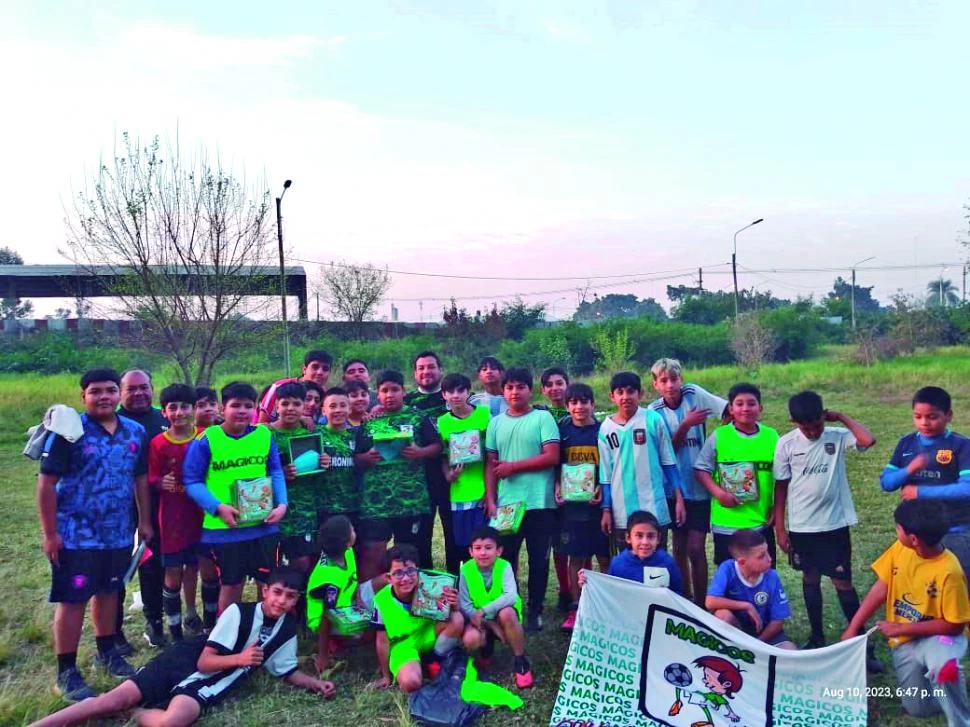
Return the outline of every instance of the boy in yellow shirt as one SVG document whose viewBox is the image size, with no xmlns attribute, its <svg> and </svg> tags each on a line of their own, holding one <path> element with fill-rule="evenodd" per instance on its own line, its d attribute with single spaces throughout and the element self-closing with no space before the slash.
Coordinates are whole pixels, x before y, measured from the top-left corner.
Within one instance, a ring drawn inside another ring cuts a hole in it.
<svg viewBox="0 0 970 727">
<path fill-rule="evenodd" d="M 970 603 L 965 575 L 958 559 L 940 543 L 949 528 L 942 504 L 934 500 L 909 500 L 901 502 L 894 512 L 897 540 L 871 565 L 878 578 L 843 634 L 842 640 L 856 636 L 869 618 L 885 603 L 886 620 L 877 622 L 877 627 L 888 639 L 899 687 L 903 690 L 902 707 L 912 717 L 926 717 L 943 711 L 949 726 L 970 724 L 970 707 L 960 661 L 967 649 L 966 627 L 970 619 Z"/>
</svg>

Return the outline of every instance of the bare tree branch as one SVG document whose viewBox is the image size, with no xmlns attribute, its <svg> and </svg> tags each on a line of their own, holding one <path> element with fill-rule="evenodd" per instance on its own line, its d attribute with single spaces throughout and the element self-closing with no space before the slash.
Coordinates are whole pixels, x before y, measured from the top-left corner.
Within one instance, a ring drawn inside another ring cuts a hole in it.
<svg viewBox="0 0 970 727">
<path fill-rule="evenodd" d="M 365 266 L 344 265 L 332 263 L 321 268 L 323 276 L 320 292 L 334 314 L 352 322 L 355 335 L 361 337 L 363 329 L 363 322 L 372 319 L 381 301 L 390 287 L 391 281 L 387 271 L 376 268 L 369 264 Z"/>
</svg>

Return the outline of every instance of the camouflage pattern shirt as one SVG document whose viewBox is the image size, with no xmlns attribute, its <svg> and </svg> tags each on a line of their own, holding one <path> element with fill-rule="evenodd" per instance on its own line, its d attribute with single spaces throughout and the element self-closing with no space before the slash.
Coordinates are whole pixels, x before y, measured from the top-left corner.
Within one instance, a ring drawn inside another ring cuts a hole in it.
<svg viewBox="0 0 970 727">
<path fill-rule="evenodd" d="M 317 530 L 317 511 L 318 493 L 322 486 L 322 472 L 299 476 L 286 482 L 288 503 L 287 512 L 279 525 L 281 536 L 286 537 L 315 535 Z M 311 434 L 303 425 L 291 430 L 271 429 L 280 455 L 281 463 L 284 467 L 291 463 L 288 439 Z"/>
<path fill-rule="evenodd" d="M 354 466 L 355 441 L 356 437 L 355 432 L 347 429 L 339 431 L 324 426 L 319 428 L 325 453 L 329 454 L 331 458 L 330 466 L 322 476 L 322 486 L 318 491 L 318 511 L 326 516 L 341 514 L 357 513 L 360 509 L 360 492 Z"/>
</svg>

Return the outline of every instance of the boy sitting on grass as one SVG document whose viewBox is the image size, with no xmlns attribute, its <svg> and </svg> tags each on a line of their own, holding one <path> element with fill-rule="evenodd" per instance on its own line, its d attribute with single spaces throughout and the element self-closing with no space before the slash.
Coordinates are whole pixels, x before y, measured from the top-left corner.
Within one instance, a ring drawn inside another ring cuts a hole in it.
<svg viewBox="0 0 970 727">
<path fill-rule="evenodd" d="M 385 556 L 389 584 L 376 593 L 374 600 L 373 624 L 377 631 L 376 648 L 381 678 L 373 684 L 375 688 L 388 688 L 395 679 L 403 693 L 412 693 L 421 688 L 423 679 L 422 666 L 426 666 L 429 675 L 432 679 L 440 670 L 440 660 L 459 644 L 464 629 L 464 620 L 458 608 L 457 592 L 452 588 L 445 588 L 444 595 L 451 608 L 449 619 L 441 622 L 411 615 L 410 610 L 418 580 L 418 551 L 413 545 L 404 544 L 393 547 Z"/>
<path fill-rule="evenodd" d="M 261 666 L 274 676 L 285 679 L 290 684 L 329 698 L 335 694 L 334 683 L 313 678 L 297 670 L 297 637 L 295 620 L 291 614 L 301 594 L 303 575 L 291 568 L 276 568 L 266 579 L 260 603 L 234 604 L 222 614 L 208 639 L 196 638 L 180 641 L 162 653 L 117 687 L 104 694 L 78 703 L 36 722 L 32 727 L 60 727 L 113 716 L 140 705 L 147 707 L 168 703 L 167 708 L 138 709 L 134 715 L 137 725 L 179 727 L 194 724 L 204 710 L 220 702 L 244 681 L 252 671 Z"/>
<path fill-rule="evenodd" d="M 498 530 L 484 525 L 471 536 L 471 546 L 467 549 L 472 558 L 461 565 L 458 597 L 460 608 L 466 622 L 462 642 L 468 652 L 479 652 L 478 667 L 488 666 L 496 638 L 509 645 L 514 655 L 513 672 L 516 685 L 520 690 L 534 686 L 530 663 L 525 654 L 525 636 L 522 623 L 522 602 L 511 565 L 501 557 L 503 551 Z"/>
<path fill-rule="evenodd" d="M 328 519 L 321 527 L 319 538 L 323 553 L 310 575 L 307 591 L 307 625 L 310 630 L 318 632 L 318 648 L 315 663 L 318 673 L 322 673 L 330 667 L 330 640 L 332 636 L 342 637 L 346 635 L 334 615 L 334 610 L 353 607 L 366 612 L 372 612 L 375 592 L 387 585 L 387 579 L 384 573 L 358 586 L 356 557 L 353 550 L 356 540 L 356 533 L 350 520 L 346 516 L 336 515 Z"/>
<path fill-rule="evenodd" d="M 779 576 L 773 568 L 765 537 L 760 531 L 749 529 L 738 529 L 730 537 L 728 547 L 732 557 L 720 564 L 707 591 L 706 608 L 718 618 L 771 645 L 790 650 L 798 649 L 784 631 L 784 621 L 791 616 L 788 599 Z"/>
<path fill-rule="evenodd" d="M 970 706 L 960 662 L 967 650 L 966 626 L 970 619 L 970 604 L 965 576 L 958 560 L 941 542 L 949 527 L 943 503 L 928 500 L 909 500 L 899 504 L 894 512 L 897 540 L 871 565 L 878 578 L 842 636 L 843 640 L 856 636 L 879 608 L 885 606 L 886 620 L 877 622 L 877 627 L 888 639 L 904 710 L 913 717 L 926 717 L 942 711 L 951 727 L 970 724 Z M 945 691 L 942 697 L 933 696 L 939 686 Z"/>
</svg>

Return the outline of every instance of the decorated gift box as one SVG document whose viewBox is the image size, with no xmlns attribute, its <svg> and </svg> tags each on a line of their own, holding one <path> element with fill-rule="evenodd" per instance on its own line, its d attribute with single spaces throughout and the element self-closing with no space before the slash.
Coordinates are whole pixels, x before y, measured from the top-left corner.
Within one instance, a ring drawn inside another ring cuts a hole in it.
<svg viewBox="0 0 970 727">
<path fill-rule="evenodd" d="M 596 470 L 595 465 L 588 463 L 562 465 L 561 469 L 560 492 L 562 499 L 567 502 L 590 502 L 593 497 L 596 484 Z"/>
<path fill-rule="evenodd" d="M 452 467 L 462 464 L 468 464 L 481 462 L 483 458 L 482 453 L 482 436 L 480 431 L 476 429 L 460 432 L 455 432 L 449 435 L 449 463 Z"/>
<path fill-rule="evenodd" d="M 719 484 L 721 488 L 732 494 L 741 502 L 757 500 L 759 496 L 756 468 L 753 462 L 737 462 L 733 463 L 718 463 Z"/>
<path fill-rule="evenodd" d="M 285 440 L 287 448 L 289 463 L 295 465 L 297 477 L 322 471 L 319 460 L 323 450 L 321 434 L 312 434 L 290 437 Z"/>
<path fill-rule="evenodd" d="M 438 621 L 444 621 L 449 618 L 451 607 L 444 595 L 444 588 L 455 588 L 457 583 L 457 577 L 449 573 L 430 570 L 421 570 L 411 606 L 412 615 L 427 618 Z"/>
<path fill-rule="evenodd" d="M 517 532 L 524 518 L 526 510 L 526 506 L 524 502 L 517 502 L 499 506 L 494 517 L 490 519 L 489 525 L 497 530 L 499 533 L 504 535 L 513 534 Z"/>
<path fill-rule="evenodd" d="M 236 480 L 232 489 L 233 497 L 233 505 L 239 512 L 238 523 L 242 525 L 251 525 L 263 522 L 274 508 L 272 482 L 267 476 L 258 478 Z"/>
<path fill-rule="evenodd" d="M 343 635 L 354 635 L 362 633 L 369 628 L 372 616 L 370 612 L 354 606 L 338 608 L 327 610 L 327 616 L 336 634 Z"/>
</svg>

